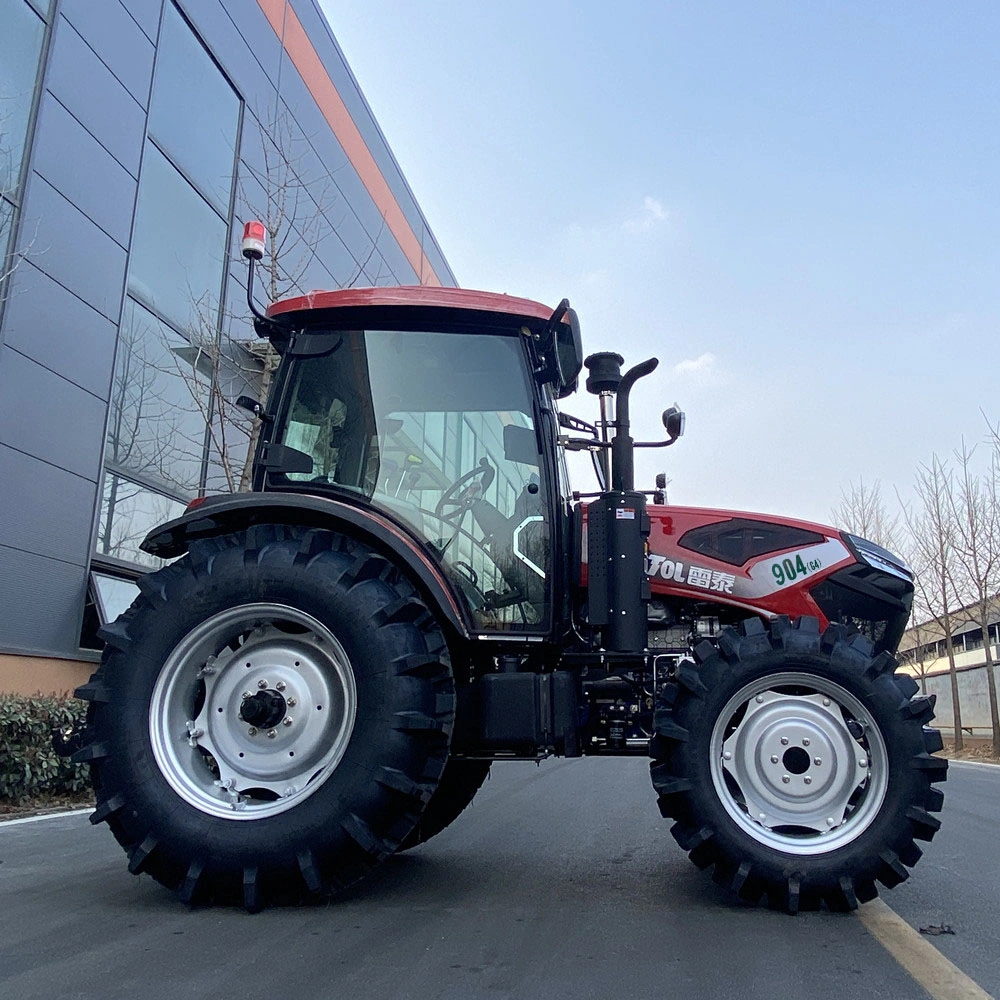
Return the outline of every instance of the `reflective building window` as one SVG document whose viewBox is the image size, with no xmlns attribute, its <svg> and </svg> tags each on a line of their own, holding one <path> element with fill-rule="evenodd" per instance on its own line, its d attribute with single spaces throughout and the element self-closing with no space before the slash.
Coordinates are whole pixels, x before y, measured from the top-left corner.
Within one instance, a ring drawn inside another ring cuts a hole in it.
<svg viewBox="0 0 1000 1000">
<path fill-rule="evenodd" d="M 137 303 L 127 299 L 119 334 L 118 354 L 110 404 L 105 462 L 109 471 L 124 472 L 153 487 L 158 487 L 185 498 L 198 491 L 201 481 L 212 373 L 211 355 L 195 347 Z"/>
<path fill-rule="evenodd" d="M 216 322 L 226 251 L 227 224 L 152 144 L 147 142 L 140 179 L 138 204 L 129 269 L 129 290 L 162 317 L 181 329 Z"/>
<path fill-rule="evenodd" d="M 174 5 L 167 2 L 163 12 L 129 262 L 128 293 L 120 327 L 105 454 L 105 477 L 97 553 L 150 566 L 161 562 L 140 552 L 138 545 L 153 526 L 182 512 L 185 501 L 206 487 L 206 469 L 216 469 L 209 459 L 209 436 L 222 438 L 214 383 L 219 355 L 219 308 L 223 292 L 229 228 L 229 212 L 240 123 L 240 99 Z"/>
<path fill-rule="evenodd" d="M 163 14 L 149 116 L 149 134 L 186 176 L 223 215 L 228 216 L 239 121 L 239 99 L 174 6 L 167 2 Z"/>
<path fill-rule="evenodd" d="M 108 473 L 105 477 L 101 517 L 98 527 L 97 552 L 119 559 L 152 567 L 159 567 L 164 562 L 141 551 L 139 545 L 150 530 L 163 522 L 180 516 L 186 508 L 184 504 L 147 489 L 121 476 Z"/>
<path fill-rule="evenodd" d="M 28 128 L 44 31 L 44 23 L 24 0 L 0 0 L 0 194 L 11 198 L 15 195 Z"/>
</svg>

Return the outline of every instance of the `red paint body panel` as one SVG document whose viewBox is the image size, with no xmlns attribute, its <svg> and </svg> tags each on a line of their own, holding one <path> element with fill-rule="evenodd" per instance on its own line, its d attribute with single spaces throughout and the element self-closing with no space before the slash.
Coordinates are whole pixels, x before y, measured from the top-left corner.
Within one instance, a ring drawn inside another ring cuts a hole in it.
<svg viewBox="0 0 1000 1000">
<path fill-rule="evenodd" d="M 407 307 L 450 308 L 504 314 L 536 321 L 549 319 L 553 312 L 552 308 L 536 301 L 503 294 L 447 287 L 421 286 L 357 288 L 329 291 L 314 291 L 304 295 L 275 302 L 266 309 L 269 317 L 306 310 L 357 307 Z"/>
<path fill-rule="evenodd" d="M 817 617 L 824 629 L 829 621 L 808 593 L 822 580 L 857 561 L 845 545 L 839 531 L 831 527 L 795 519 L 762 514 L 702 508 L 650 505 L 648 509 L 651 525 L 647 569 L 653 598 L 673 598 L 715 603 L 764 617 L 809 615 Z M 728 521 L 735 518 L 802 529 L 820 535 L 822 540 L 811 544 L 791 546 L 748 559 L 741 567 L 680 546 L 679 539 L 692 529 Z M 587 586 L 587 568 L 584 562 L 580 584 Z M 786 572 L 785 559 L 793 572 Z"/>
</svg>

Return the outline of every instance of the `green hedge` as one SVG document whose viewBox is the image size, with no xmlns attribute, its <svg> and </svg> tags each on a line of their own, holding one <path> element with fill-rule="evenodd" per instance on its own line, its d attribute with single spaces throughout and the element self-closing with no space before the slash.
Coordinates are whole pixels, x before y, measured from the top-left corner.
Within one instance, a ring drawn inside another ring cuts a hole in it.
<svg viewBox="0 0 1000 1000">
<path fill-rule="evenodd" d="M 89 784 L 87 765 L 75 765 L 57 753 L 53 740 L 62 745 L 83 728 L 87 707 L 84 702 L 72 698 L 0 694 L 0 800 L 20 804 L 37 797 L 75 795 L 84 792 Z"/>
</svg>

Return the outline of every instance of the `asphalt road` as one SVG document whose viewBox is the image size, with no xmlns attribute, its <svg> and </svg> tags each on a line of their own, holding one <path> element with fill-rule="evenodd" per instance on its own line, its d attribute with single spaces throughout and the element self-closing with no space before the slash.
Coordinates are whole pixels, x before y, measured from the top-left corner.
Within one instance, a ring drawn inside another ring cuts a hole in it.
<svg viewBox="0 0 1000 1000">
<path fill-rule="evenodd" d="M 367 886 L 332 904 L 251 914 L 217 909 L 187 910 L 148 877 L 129 876 L 123 855 L 105 827 L 91 828 L 84 815 L 0 827 L 0 998 L 73 998 L 328 997 L 429 1000 L 433 998 L 516 1000 L 709 998 L 842 1000 L 846 997 L 927 998 L 924 992 L 852 915 L 786 915 L 732 904 L 675 846 L 656 808 L 644 760 L 590 759 L 495 766 L 494 775 L 464 817 L 429 844 L 391 860 Z M 955 766 L 948 781 L 944 826 L 910 881 L 884 897 L 913 927 L 946 923 L 957 933 L 931 941 L 989 992 L 1000 998 L 1000 841 L 1000 770 Z"/>
</svg>

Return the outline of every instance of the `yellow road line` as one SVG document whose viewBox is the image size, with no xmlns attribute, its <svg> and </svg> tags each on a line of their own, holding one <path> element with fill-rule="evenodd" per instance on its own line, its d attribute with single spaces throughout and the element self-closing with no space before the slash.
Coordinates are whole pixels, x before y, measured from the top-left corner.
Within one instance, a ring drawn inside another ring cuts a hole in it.
<svg viewBox="0 0 1000 1000">
<path fill-rule="evenodd" d="M 897 961 L 911 977 L 915 980 L 936 1000 L 994 1000 L 991 996 L 947 958 L 880 899 L 875 899 L 859 908 L 858 915 L 864 926 Z"/>
</svg>

